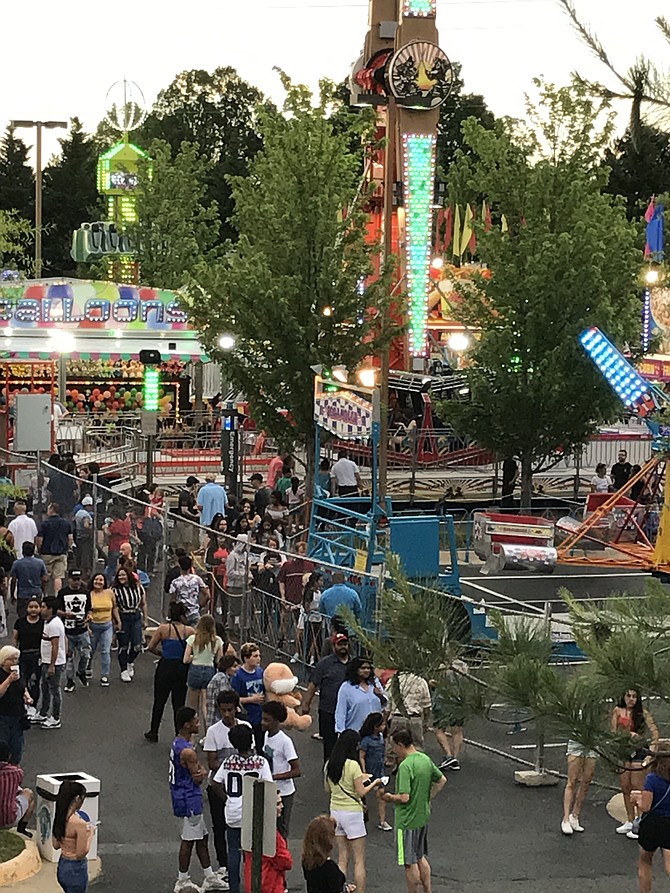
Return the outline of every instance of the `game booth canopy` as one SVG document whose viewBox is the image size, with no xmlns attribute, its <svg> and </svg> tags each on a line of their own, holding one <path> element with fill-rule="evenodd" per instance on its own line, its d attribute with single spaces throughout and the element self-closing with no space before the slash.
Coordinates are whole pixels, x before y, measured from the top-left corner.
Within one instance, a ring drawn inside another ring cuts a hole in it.
<svg viewBox="0 0 670 893">
<path fill-rule="evenodd" d="M 200 345 L 197 333 L 190 327 L 176 291 L 99 281 L 47 279 L 39 281 L 0 282 L 0 358 L 9 395 L 23 388 L 48 392 L 54 383 L 47 369 L 62 356 L 67 358 L 67 392 L 64 402 L 71 411 L 141 409 L 143 367 L 138 358 L 141 350 L 152 348 L 160 352 L 162 359 L 163 407 L 179 402 L 178 385 L 187 363 L 208 359 Z M 45 361 L 42 371 L 36 361 Z"/>
</svg>

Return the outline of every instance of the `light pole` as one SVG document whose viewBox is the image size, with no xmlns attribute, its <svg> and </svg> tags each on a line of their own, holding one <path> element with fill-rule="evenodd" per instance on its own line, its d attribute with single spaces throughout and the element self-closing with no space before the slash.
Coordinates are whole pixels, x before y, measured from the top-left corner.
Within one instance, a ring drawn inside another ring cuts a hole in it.
<svg viewBox="0 0 670 893">
<path fill-rule="evenodd" d="M 36 279 L 41 278 L 42 272 L 42 129 L 67 128 L 69 122 L 55 121 L 13 120 L 10 125 L 13 129 L 18 128 L 36 128 L 36 159 L 35 182 L 35 264 L 34 275 Z"/>
</svg>

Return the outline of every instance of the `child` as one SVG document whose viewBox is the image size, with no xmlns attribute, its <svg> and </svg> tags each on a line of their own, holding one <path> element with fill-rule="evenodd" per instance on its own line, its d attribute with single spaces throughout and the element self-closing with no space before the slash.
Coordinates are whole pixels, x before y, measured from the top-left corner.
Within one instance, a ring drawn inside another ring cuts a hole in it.
<svg viewBox="0 0 670 893">
<path fill-rule="evenodd" d="M 386 728 L 386 723 L 382 714 L 376 712 L 370 714 L 366 719 L 360 731 L 359 759 L 364 772 L 370 774 L 372 780 L 383 777 L 384 753 L 385 748 L 383 734 Z M 392 831 L 392 827 L 386 820 L 386 803 L 381 798 L 377 798 L 379 818 L 378 828 L 383 831 Z"/>
<path fill-rule="evenodd" d="M 301 771 L 297 754 L 292 739 L 279 727 L 287 718 L 287 708 L 278 701 L 270 701 L 262 706 L 262 726 L 265 732 L 263 753 L 268 762 L 282 799 L 282 813 L 277 819 L 277 829 L 283 838 L 288 841 L 290 826 L 290 819 L 295 791 L 294 778 L 300 777 Z"/>
<path fill-rule="evenodd" d="M 353 893 L 356 889 L 355 884 L 346 884 L 346 877 L 337 864 L 329 857 L 335 845 L 336 820 L 330 816 L 320 815 L 312 820 L 307 828 L 303 843 L 302 862 L 303 872 L 307 886 L 307 893 Z"/>
<path fill-rule="evenodd" d="M 286 872 L 292 868 L 292 856 L 281 833 L 277 830 L 276 837 L 276 851 L 275 856 L 271 857 L 262 856 L 262 863 L 261 890 L 265 893 L 285 893 L 286 888 Z M 245 850 L 245 882 L 247 891 L 252 889 L 252 853 Z M 277 829 L 281 825 L 282 807 L 282 798 L 278 793 L 277 800 Z"/>
</svg>

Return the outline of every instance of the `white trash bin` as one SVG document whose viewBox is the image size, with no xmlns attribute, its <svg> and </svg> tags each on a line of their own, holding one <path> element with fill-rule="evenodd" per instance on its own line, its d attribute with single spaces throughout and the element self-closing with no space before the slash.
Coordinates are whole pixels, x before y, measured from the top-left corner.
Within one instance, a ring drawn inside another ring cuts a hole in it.
<svg viewBox="0 0 670 893">
<path fill-rule="evenodd" d="M 36 807 L 35 811 L 37 831 L 37 843 L 42 859 L 51 862 L 58 862 L 61 853 L 52 846 L 52 830 L 55 813 L 56 799 L 62 783 L 67 780 L 81 783 L 86 789 L 87 795 L 81 810 L 89 816 L 91 823 L 99 820 L 99 806 L 100 780 L 84 772 L 38 775 L 36 779 Z M 93 836 L 88 856 L 89 861 L 97 858 L 98 833 Z"/>
</svg>

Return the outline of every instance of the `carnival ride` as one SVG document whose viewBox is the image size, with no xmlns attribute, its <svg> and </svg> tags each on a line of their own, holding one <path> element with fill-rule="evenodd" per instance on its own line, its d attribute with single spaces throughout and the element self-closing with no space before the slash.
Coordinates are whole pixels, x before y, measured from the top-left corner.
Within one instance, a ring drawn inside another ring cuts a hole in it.
<svg viewBox="0 0 670 893">
<path fill-rule="evenodd" d="M 670 414 L 665 418 L 670 406 L 670 398 L 658 387 L 648 382 L 598 328 L 591 327 L 578 336 L 582 347 L 629 411 L 644 421 L 652 434 L 652 456 L 637 473 L 631 476 L 624 486 L 614 493 L 592 494 L 586 506 L 586 516 L 583 521 L 567 517 L 557 521 L 557 528 L 567 536 L 557 549 L 559 563 L 584 565 L 626 567 L 670 574 L 670 494 L 666 483 L 670 451 Z M 653 529 L 658 525 L 649 523 L 662 499 L 657 535 L 654 542 Z"/>
</svg>

